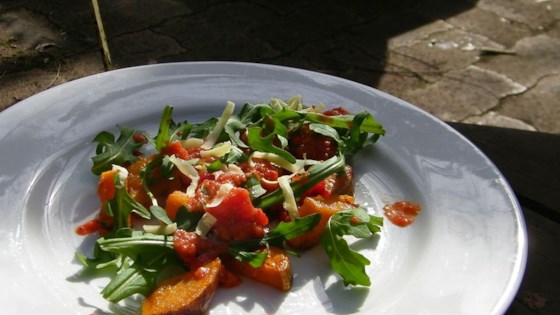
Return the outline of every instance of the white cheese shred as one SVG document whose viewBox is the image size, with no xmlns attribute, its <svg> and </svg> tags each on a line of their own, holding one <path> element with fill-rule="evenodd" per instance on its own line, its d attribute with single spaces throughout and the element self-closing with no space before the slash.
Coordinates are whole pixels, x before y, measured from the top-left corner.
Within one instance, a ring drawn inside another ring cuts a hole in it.
<svg viewBox="0 0 560 315">
<path fill-rule="evenodd" d="M 195 233 L 202 236 L 206 236 L 217 220 L 214 216 L 207 212 L 203 214 L 203 215 L 196 226 Z"/>
<path fill-rule="evenodd" d="M 201 151 L 199 155 L 203 158 L 210 157 L 216 157 L 218 158 L 223 156 L 227 154 L 231 151 L 232 147 L 232 145 L 230 141 L 226 141 L 219 144 L 218 144 L 213 148 L 205 151 Z"/>
<path fill-rule="evenodd" d="M 288 211 L 289 214 L 292 219 L 298 217 L 298 209 L 293 190 L 290 185 L 290 176 L 285 175 L 278 178 L 278 183 L 283 193 L 284 200 L 283 205 L 284 209 Z"/>
<path fill-rule="evenodd" d="M 303 167 L 294 163 L 290 163 L 290 162 L 274 153 L 266 152 L 255 151 L 251 156 L 251 159 L 255 158 L 264 159 L 269 161 L 293 173 L 297 173 L 303 170 Z"/>
<path fill-rule="evenodd" d="M 125 185 L 126 178 L 128 177 L 128 170 L 125 168 L 121 166 L 114 164 L 112 166 L 112 170 L 117 170 L 118 175 L 119 177 L 119 181 L 117 185 L 114 186 L 117 188 L 123 188 Z"/>
<path fill-rule="evenodd" d="M 169 157 L 170 162 L 176 166 L 180 172 L 191 179 L 191 182 L 189 186 L 186 191 L 187 196 L 191 197 L 195 196 L 196 191 L 200 177 L 197 171 L 194 166 L 189 163 L 190 162 L 176 157 L 173 155 Z"/>
<path fill-rule="evenodd" d="M 185 140 L 182 140 L 181 143 L 183 147 L 184 148 L 188 150 L 197 148 L 204 144 L 204 140 L 199 138 L 192 137 Z"/>
<path fill-rule="evenodd" d="M 234 187 L 231 183 L 226 183 L 221 185 L 217 192 L 215 197 L 214 197 L 210 203 L 206 204 L 206 207 L 209 208 L 215 207 L 221 204 L 223 200 L 229 193 Z"/>
<path fill-rule="evenodd" d="M 235 108 L 235 104 L 231 101 L 227 101 L 226 106 L 222 114 L 213 130 L 209 133 L 205 140 L 205 141 L 202 145 L 202 149 L 208 150 L 212 148 L 215 144 L 217 140 L 224 128 L 227 122 L 233 113 Z"/>
<path fill-rule="evenodd" d="M 145 232 L 153 234 L 162 235 L 169 235 L 174 233 L 177 229 L 177 223 L 171 223 L 173 224 L 163 225 L 143 225 L 143 228 Z"/>
<path fill-rule="evenodd" d="M 228 172 L 233 173 L 231 174 L 245 175 L 245 174 L 241 168 L 238 165 L 234 164 L 227 164 Z"/>
</svg>

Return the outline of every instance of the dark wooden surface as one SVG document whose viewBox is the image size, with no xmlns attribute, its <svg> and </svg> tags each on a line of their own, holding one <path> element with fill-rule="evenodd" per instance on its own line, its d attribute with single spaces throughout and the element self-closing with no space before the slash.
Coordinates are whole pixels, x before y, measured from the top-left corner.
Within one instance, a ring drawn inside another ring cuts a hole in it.
<svg viewBox="0 0 560 315">
<path fill-rule="evenodd" d="M 527 265 L 521 286 L 514 301 L 506 313 L 512 315 L 535 314 L 560 314 L 560 135 L 486 126 L 455 123 L 448 123 L 465 136 L 485 153 L 503 174 L 513 189 L 522 207 L 528 234 L 528 254 Z"/>
</svg>

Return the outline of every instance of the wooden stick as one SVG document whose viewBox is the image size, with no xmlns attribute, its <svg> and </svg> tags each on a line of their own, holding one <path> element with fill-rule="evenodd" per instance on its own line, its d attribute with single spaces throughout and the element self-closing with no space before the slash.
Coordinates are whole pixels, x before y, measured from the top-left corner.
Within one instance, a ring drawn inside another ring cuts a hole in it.
<svg viewBox="0 0 560 315">
<path fill-rule="evenodd" d="M 105 68 L 108 71 L 112 69 L 112 65 L 110 53 L 103 25 L 100 11 L 99 7 L 98 0 L 92 0 L 92 4 L 98 29 L 99 37 L 103 53 L 103 60 Z"/>
</svg>

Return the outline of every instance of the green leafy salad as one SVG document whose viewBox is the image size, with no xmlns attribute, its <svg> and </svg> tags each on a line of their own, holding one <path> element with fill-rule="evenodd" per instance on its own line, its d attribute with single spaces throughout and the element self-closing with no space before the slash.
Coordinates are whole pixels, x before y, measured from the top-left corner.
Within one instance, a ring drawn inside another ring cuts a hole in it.
<svg viewBox="0 0 560 315">
<path fill-rule="evenodd" d="M 173 107 L 168 105 L 162 111 L 157 134 L 118 125 L 118 135 L 103 130 L 92 140 L 97 144 L 91 170 L 100 179 L 97 191 L 101 204 L 100 210 L 95 219 L 77 227 L 78 234 L 99 234 L 92 253 L 75 253 L 86 270 L 105 275 L 109 272 L 113 275 L 101 294 L 108 301 L 116 303 L 130 296 L 139 294 L 171 309 L 175 304 L 164 300 L 177 298 L 154 293 L 169 287 L 179 291 L 177 281 L 168 282 L 170 278 L 179 276 L 186 287 L 201 288 L 201 296 L 189 296 L 179 308 L 186 314 L 207 308 L 216 286 L 208 278 L 209 262 L 220 265 L 216 282 L 218 287 L 233 287 L 246 278 L 286 291 L 290 289 L 292 280 L 290 261 L 313 246 L 321 246 L 329 259 L 332 270 L 338 274 L 345 285 L 370 286 L 370 279 L 364 268 L 371 262 L 348 245 L 346 237 L 369 238 L 379 232 L 383 222 L 382 218 L 370 215 L 354 201 L 353 186 L 352 157 L 365 146 L 374 144 L 385 132 L 381 124 L 367 111 L 352 114 L 342 107 L 326 109 L 324 105 L 304 106 L 301 97 L 293 97 L 286 101 L 274 99 L 262 104 L 246 104 L 236 109 L 234 103 L 228 101 L 221 116 L 199 123 L 184 121 L 179 123 L 172 120 Z M 144 304 L 143 314 L 160 314 L 149 307 Z"/>
</svg>

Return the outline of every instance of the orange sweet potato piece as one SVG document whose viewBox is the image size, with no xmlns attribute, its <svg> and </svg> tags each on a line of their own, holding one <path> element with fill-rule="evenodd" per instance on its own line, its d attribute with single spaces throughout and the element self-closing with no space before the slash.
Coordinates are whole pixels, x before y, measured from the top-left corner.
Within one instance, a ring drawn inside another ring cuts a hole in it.
<svg viewBox="0 0 560 315">
<path fill-rule="evenodd" d="M 186 192 L 180 191 L 176 191 L 168 195 L 165 205 L 165 209 L 169 218 L 173 220 L 176 220 L 177 213 L 180 207 L 184 206 L 188 208 L 191 198 L 187 196 Z"/>
<path fill-rule="evenodd" d="M 102 205 L 107 201 L 113 199 L 115 194 L 115 187 L 113 177 L 118 171 L 116 170 L 109 170 L 101 173 L 99 180 L 97 193 L 100 200 Z"/>
<path fill-rule="evenodd" d="M 117 172 L 116 170 L 110 170 L 102 172 L 100 176 L 98 185 L 97 194 L 100 200 L 101 205 L 99 213 L 99 221 L 104 228 L 110 228 L 113 224 L 113 217 L 106 213 L 106 202 L 114 198 L 115 194 L 115 187 L 113 177 Z"/>
<path fill-rule="evenodd" d="M 321 220 L 312 230 L 306 233 L 288 241 L 291 246 L 301 249 L 309 248 L 317 244 L 331 216 L 337 212 L 357 207 L 354 203 L 354 197 L 349 195 L 336 195 L 325 198 L 322 196 L 308 197 L 304 199 L 303 203 L 298 210 L 299 217 L 303 217 L 311 214 L 318 213 L 321 215 Z"/>
<path fill-rule="evenodd" d="M 138 202 L 148 208 L 151 204 L 151 200 L 147 194 L 143 186 L 142 178 L 141 173 L 144 167 L 154 159 L 152 156 L 148 158 L 140 158 L 135 162 L 130 165 L 127 169 L 129 173 L 127 179 L 126 183 L 127 191 L 131 197 L 132 197 Z"/>
<path fill-rule="evenodd" d="M 142 307 L 142 315 L 194 315 L 205 314 L 216 291 L 220 279 L 220 275 L 223 268 L 219 257 L 198 268 L 172 278 L 160 284 L 145 300 Z"/>
<path fill-rule="evenodd" d="M 259 268 L 255 268 L 247 263 L 239 261 L 233 258 L 229 258 L 224 261 L 227 268 L 233 272 L 250 278 L 258 282 L 266 284 L 276 288 L 282 291 L 287 291 L 292 287 L 293 274 L 291 268 L 291 264 L 288 255 L 284 250 L 274 247 L 270 247 L 266 260 Z"/>
</svg>

